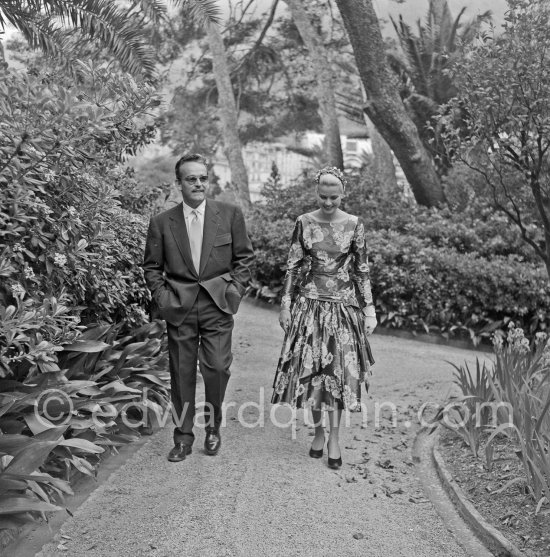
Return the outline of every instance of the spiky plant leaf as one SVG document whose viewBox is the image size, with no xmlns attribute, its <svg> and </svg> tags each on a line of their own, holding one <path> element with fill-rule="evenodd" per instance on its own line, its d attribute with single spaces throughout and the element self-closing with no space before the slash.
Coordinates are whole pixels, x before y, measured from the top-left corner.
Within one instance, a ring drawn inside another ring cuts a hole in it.
<svg viewBox="0 0 550 557">
<path fill-rule="evenodd" d="M 172 0 L 175 5 L 182 8 L 184 16 L 188 18 L 199 27 L 204 27 L 210 24 L 219 24 L 221 21 L 221 12 L 217 2 L 214 0 Z"/>
<path fill-rule="evenodd" d="M 0 2 L 0 25 L 3 29 L 9 23 L 21 32 L 33 48 L 41 49 L 46 55 L 65 61 L 74 60 L 77 41 L 96 41 L 110 52 L 118 61 L 123 69 L 137 76 L 152 78 L 155 74 L 155 56 L 152 48 L 148 43 L 143 26 L 139 24 L 140 18 L 147 17 L 153 21 L 163 15 L 159 0 L 143 0 L 139 1 L 141 12 L 131 11 L 137 6 L 133 6 L 125 10 L 118 7 L 116 3 L 109 0 L 5 0 Z M 146 11 L 142 6 L 148 5 Z"/>
</svg>

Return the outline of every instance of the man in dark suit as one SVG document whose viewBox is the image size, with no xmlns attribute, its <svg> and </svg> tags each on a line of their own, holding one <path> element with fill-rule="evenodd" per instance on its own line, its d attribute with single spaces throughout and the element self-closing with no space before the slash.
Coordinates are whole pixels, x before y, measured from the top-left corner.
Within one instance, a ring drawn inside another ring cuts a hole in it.
<svg viewBox="0 0 550 557">
<path fill-rule="evenodd" d="M 250 268 L 254 255 L 241 210 L 235 206 L 206 198 L 209 182 L 206 158 L 200 155 L 186 155 L 176 162 L 175 174 L 182 191 L 183 203 L 150 219 L 143 266 L 146 281 L 161 318 L 167 322 L 171 385 L 172 410 L 175 425 L 174 434 L 174 446 L 167 458 L 171 461 L 182 461 L 192 452 L 197 366 L 197 357 L 205 388 L 205 421 L 206 425 L 205 452 L 210 455 L 216 455 L 221 445 L 220 426 L 222 419 L 222 405 L 232 362 L 231 342 L 233 319 L 250 278 Z"/>
</svg>

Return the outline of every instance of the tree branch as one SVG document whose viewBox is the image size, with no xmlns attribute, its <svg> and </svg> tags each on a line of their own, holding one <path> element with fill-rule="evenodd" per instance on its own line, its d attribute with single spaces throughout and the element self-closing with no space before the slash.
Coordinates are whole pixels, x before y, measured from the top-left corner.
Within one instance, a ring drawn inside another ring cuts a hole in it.
<svg viewBox="0 0 550 557">
<path fill-rule="evenodd" d="M 232 72 L 232 74 L 239 71 L 250 57 L 251 57 L 255 50 L 260 47 L 268 31 L 274 20 L 275 13 L 278 5 L 279 0 L 274 0 L 271 7 L 270 13 L 262 30 L 259 36 L 253 45 L 245 55 L 241 59 L 235 67 Z"/>
<path fill-rule="evenodd" d="M 544 202 L 542 198 L 542 194 L 538 178 L 533 177 L 530 184 L 531 188 L 535 201 L 537 209 L 542 220 L 545 231 L 545 237 L 550 233 L 550 219 L 546 211 L 544 206 Z"/>
<path fill-rule="evenodd" d="M 482 176 L 492 192 L 493 201 L 495 208 L 507 216 L 520 230 L 523 240 L 532 247 L 536 254 L 544 261 L 546 261 L 546 255 L 538 244 L 528 235 L 528 231 L 523 222 L 519 209 L 515 204 L 507 191 L 502 179 L 502 175 L 492 162 L 491 163 L 497 174 L 499 174 L 500 181 L 507 198 L 512 201 L 514 212 L 511 211 L 499 201 L 496 187 L 487 172 L 477 166 L 472 165 L 467 159 L 460 157 L 459 160 L 465 164 L 469 168 Z"/>
<path fill-rule="evenodd" d="M 246 13 L 250 7 L 254 2 L 254 0 L 249 0 L 248 4 L 243 8 L 240 17 L 238 21 L 236 21 L 230 25 L 228 25 L 225 29 L 221 31 L 222 35 L 241 24 L 242 20 L 243 20 Z"/>
</svg>

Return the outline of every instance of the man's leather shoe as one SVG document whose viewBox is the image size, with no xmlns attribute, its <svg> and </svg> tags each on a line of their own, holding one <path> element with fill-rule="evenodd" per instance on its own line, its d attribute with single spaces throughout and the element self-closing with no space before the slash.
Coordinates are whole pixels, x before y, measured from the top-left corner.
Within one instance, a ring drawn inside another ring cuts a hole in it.
<svg viewBox="0 0 550 557">
<path fill-rule="evenodd" d="M 168 455 L 168 461 L 173 462 L 178 462 L 183 460 L 192 453 L 192 447 L 189 445 L 179 442 L 181 443 L 175 443 L 175 446 L 171 450 Z"/>
<path fill-rule="evenodd" d="M 218 431 L 212 430 L 207 430 L 206 434 L 204 446 L 205 453 L 212 456 L 217 454 L 220 448 L 221 444 L 221 437 Z"/>
</svg>

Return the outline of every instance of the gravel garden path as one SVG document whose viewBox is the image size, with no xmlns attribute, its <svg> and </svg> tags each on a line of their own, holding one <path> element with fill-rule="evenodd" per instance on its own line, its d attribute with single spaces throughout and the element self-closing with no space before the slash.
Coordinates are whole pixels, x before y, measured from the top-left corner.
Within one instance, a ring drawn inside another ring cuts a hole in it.
<svg viewBox="0 0 550 557">
<path fill-rule="evenodd" d="M 221 451 L 217 457 L 209 457 L 202 452 L 203 434 L 199 430 L 193 453 L 185 462 L 169 463 L 165 457 L 171 446 L 171 423 L 140 445 L 120 467 L 98 486 L 37 552 L 29 552 L 31 537 L 10 553 L 12 557 L 68 555 L 72 557 L 203 556 L 209 555 L 330 556 L 454 557 L 487 555 L 467 533 L 455 538 L 428 499 L 417 474 L 422 471 L 412 454 L 413 442 L 419 427 L 417 411 L 422 404 L 439 405 L 453 388 L 451 362 L 475 361 L 474 352 L 374 334 L 371 341 L 376 362 L 369 395 L 364 396 L 369 411 L 351 416 L 349 426 L 342 431 L 343 467 L 338 471 L 329 470 L 324 459 L 310 459 L 307 454 L 313 433 L 299 411 L 293 426 L 291 411 L 284 407 L 272 407 L 269 403 L 272 382 L 282 338 L 275 311 L 244 302 L 237 317 L 234 338 L 235 357 L 226 402 L 236 404 L 228 409 Z M 392 421 L 391 404 L 395 406 L 395 425 Z"/>
</svg>

